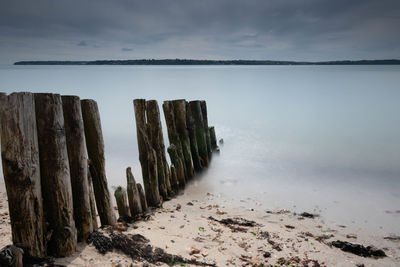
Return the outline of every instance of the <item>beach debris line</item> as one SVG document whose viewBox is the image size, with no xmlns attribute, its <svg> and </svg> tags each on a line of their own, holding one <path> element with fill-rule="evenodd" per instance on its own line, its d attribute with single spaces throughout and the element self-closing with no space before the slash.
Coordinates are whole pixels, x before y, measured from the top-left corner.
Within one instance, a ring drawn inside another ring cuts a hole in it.
<svg viewBox="0 0 400 267">
<path fill-rule="evenodd" d="M 87 241 L 88 243 L 92 243 L 100 253 L 104 254 L 113 250 L 114 249 L 118 250 L 129 256 L 134 260 L 141 261 L 145 260 L 146 261 L 153 264 L 160 263 L 165 263 L 170 265 L 181 264 L 191 264 L 201 266 L 217 266 L 212 262 L 202 262 L 192 259 L 187 259 L 180 256 L 167 253 L 161 248 L 154 247 L 149 244 L 150 241 L 145 237 L 139 234 L 131 235 L 127 235 L 120 233 L 110 231 L 105 233 L 99 232 L 93 232 L 89 237 Z M 201 252 L 193 248 L 193 249 L 193 255 Z"/>
<path fill-rule="evenodd" d="M 330 243 L 330 245 L 331 245 L 340 249 L 343 251 L 355 254 L 359 256 L 366 257 L 373 257 L 377 258 L 386 257 L 386 255 L 384 251 L 380 249 L 375 248 L 371 246 L 366 247 L 362 245 L 358 244 L 354 244 L 349 242 L 337 240 Z"/>
<path fill-rule="evenodd" d="M 228 218 L 219 220 L 211 216 L 209 216 L 208 219 L 212 221 L 214 221 L 226 226 L 232 230 L 234 232 L 247 232 L 248 229 L 244 227 L 251 227 L 260 226 L 260 225 L 253 221 L 252 221 L 242 218 L 237 217 L 233 218 Z"/>
</svg>

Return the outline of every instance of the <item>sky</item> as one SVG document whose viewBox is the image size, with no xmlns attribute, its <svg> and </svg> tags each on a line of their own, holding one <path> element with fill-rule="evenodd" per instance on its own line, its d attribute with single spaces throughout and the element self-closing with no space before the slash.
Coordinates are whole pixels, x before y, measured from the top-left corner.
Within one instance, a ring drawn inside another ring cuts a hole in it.
<svg viewBox="0 0 400 267">
<path fill-rule="evenodd" d="M 400 58 L 400 0 L 220 0 L 0 0 L 0 64 L 7 64 L 23 60 L 77 60 L 163 58 L 226 59 L 304 60 L 311 61 L 353 59 L 383 59 Z"/>
</svg>

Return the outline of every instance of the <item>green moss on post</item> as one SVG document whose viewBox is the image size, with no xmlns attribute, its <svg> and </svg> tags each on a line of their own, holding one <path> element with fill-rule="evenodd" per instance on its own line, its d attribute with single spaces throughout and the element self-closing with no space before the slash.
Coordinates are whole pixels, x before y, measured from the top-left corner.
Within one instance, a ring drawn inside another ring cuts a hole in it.
<svg viewBox="0 0 400 267">
<path fill-rule="evenodd" d="M 175 145 L 171 144 L 168 148 L 168 150 L 167 150 L 170 156 L 171 161 L 174 167 L 175 167 L 178 184 L 180 188 L 183 188 L 184 187 L 186 182 L 185 177 L 184 169 L 182 160 L 181 159 L 178 155 L 177 150 Z"/>
<path fill-rule="evenodd" d="M 195 133 L 197 144 L 197 145 L 202 167 L 206 167 L 209 163 L 209 159 L 207 145 L 206 134 L 204 130 L 204 125 L 202 111 L 200 101 L 190 101 L 189 104 L 194 121 L 195 127 Z"/>
<path fill-rule="evenodd" d="M 210 126 L 209 128 L 210 136 L 211 146 L 212 150 L 214 150 L 218 147 L 217 145 L 217 141 L 216 137 L 215 130 L 214 126 Z"/>
</svg>

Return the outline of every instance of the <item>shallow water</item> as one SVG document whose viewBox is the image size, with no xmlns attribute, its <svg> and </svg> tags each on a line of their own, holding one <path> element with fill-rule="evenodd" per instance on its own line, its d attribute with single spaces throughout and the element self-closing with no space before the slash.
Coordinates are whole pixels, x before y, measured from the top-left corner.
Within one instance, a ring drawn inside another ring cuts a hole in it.
<svg viewBox="0 0 400 267">
<path fill-rule="evenodd" d="M 78 95 L 82 98 L 94 98 L 99 104 L 105 141 L 108 179 L 111 185 L 125 184 L 125 168 L 130 165 L 139 182 L 141 174 L 138 156 L 132 98 L 157 99 L 160 105 L 163 100 L 180 98 L 193 99 L 206 99 L 208 106 L 209 124 L 216 127 L 217 137 L 225 139 L 220 154 L 213 157 L 212 166 L 195 183 L 202 192 L 212 192 L 224 198 L 232 199 L 232 203 L 264 209 L 286 209 L 320 213 L 325 220 L 339 224 L 352 224 L 378 232 L 399 234 L 400 214 L 394 212 L 400 209 L 400 80 L 400 66 L 0 66 L 0 91 L 10 93 L 14 91 L 53 92 Z"/>
</svg>

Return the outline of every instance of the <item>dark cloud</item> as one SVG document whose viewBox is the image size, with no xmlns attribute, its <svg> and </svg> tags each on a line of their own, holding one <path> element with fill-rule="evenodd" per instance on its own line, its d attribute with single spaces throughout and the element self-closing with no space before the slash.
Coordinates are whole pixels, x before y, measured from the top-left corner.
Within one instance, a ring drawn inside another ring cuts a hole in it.
<svg viewBox="0 0 400 267">
<path fill-rule="evenodd" d="M 33 57 L 80 59 L 121 58 L 126 50 L 120 48 L 134 49 L 138 58 L 154 57 L 221 58 L 240 58 L 318 60 L 352 58 L 398 58 L 400 54 L 400 37 L 397 28 L 400 23 L 400 0 L 285 0 L 200 0 L 150 0 L 146 1 L 132 0 L 89 0 L 83 1 L 19 0 L 2 3 L 0 10 L 0 60 L 37 59 Z M 99 48 L 82 54 L 75 45 L 67 46 L 66 44 L 88 43 L 81 40 L 89 40 Z"/>
<path fill-rule="evenodd" d="M 134 50 L 131 48 L 122 48 L 121 51 L 126 52 L 130 52 Z"/>
<path fill-rule="evenodd" d="M 87 42 L 82 40 L 83 41 L 81 41 L 76 45 L 79 46 L 87 46 Z"/>
</svg>

